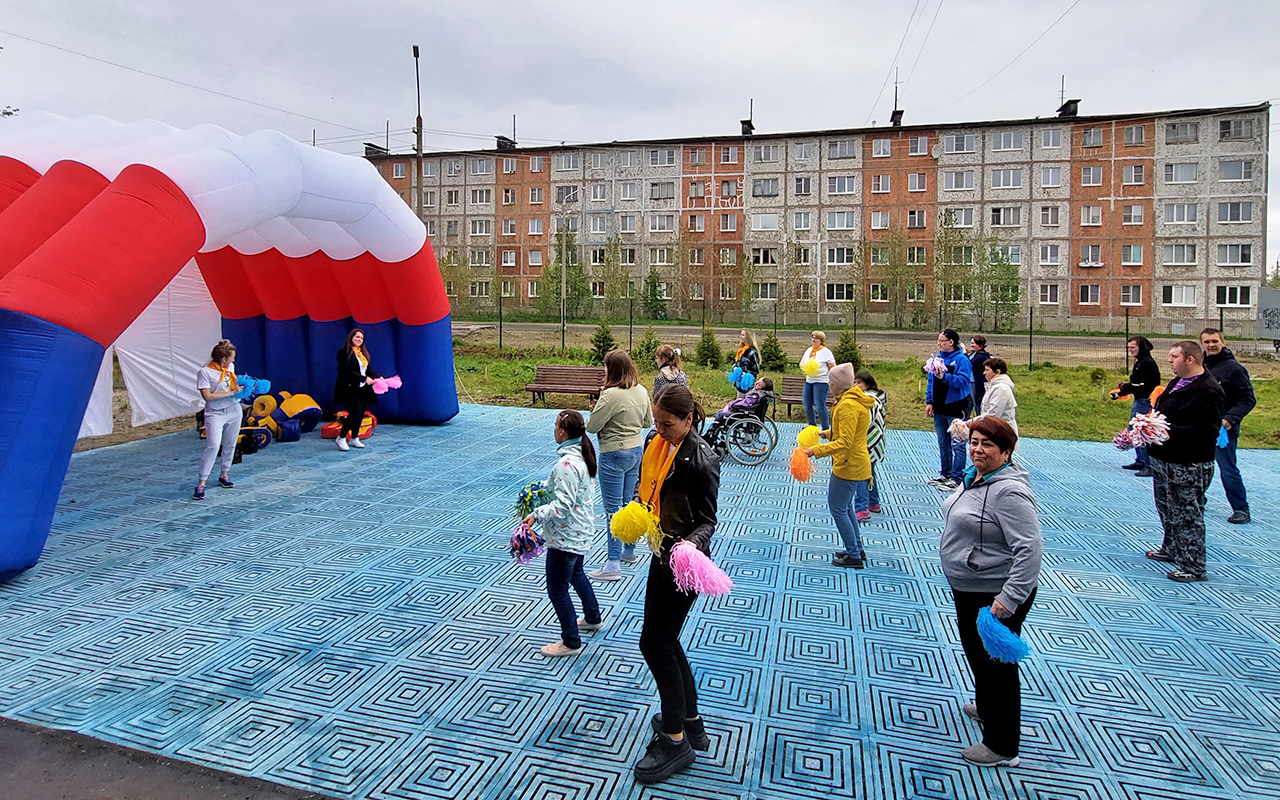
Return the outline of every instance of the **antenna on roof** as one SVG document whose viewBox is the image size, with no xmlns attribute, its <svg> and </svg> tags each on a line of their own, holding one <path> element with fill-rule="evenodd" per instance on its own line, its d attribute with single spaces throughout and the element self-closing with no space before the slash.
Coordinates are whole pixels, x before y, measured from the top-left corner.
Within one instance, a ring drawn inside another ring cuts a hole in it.
<svg viewBox="0 0 1280 800">
<path fill-rule="evenodd" d="M 1060 99 L 1060 104 L 1065 103 L 1065 73 L 1061 76 Z"/>
<path fill-rule="evenodd" d="M 903 110 L 899 108 L 898 86 L 900 85 L 898 78 L 898 70 L 895 66 L 894 95 L 894 109 L 891 115 L 891 125 L 895 127 L 901 126 L 903 114 Z"/>
<path fill-rule="evenodd" d="M 749 118 L 740 121 L 741 127 L 741 132 L 743 136 L 749 136 L 753 134 L 754 130 L 753 118 L 754 114 L 754 101 L 751 97 L 749 108 Z"/>
</svg>

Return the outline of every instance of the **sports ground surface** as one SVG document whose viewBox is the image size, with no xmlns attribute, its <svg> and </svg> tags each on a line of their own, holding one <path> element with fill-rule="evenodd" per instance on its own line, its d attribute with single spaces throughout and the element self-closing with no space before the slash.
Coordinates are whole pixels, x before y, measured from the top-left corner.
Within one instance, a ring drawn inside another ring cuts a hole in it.
<svg viewBox="0 0 1280 800">
<path fill-rule="evenodd" d="M 683 635 L 713 746 L 689 771 L 656 788 L 635 786 L 629 769 L 646 745 L 658 698 L 637 649 L 646 563 L 629 567 L 626 581 L 597 586 L 608 624 L 577 658 L 545 661 L 536 648 L 559 637 L 538 561 L 523 567 L 509 559 L 510 505 L 523 483 L 546 475 L 553 453 L 552 411 L 465 405 L 456 420 L 439 428 L 381 426 L 365 450 L 342 454 L 315 434 L 247 456 L 230 491 L 211 488 L 204 504 L 189 501 L 200 445 L 189 432 L 74 455 L 47 550 L 38 566 L 0 588 L 0 716 L 73 731 L 173 758 L 331 796 L 355 798 L 960 798 L 1272 798 L 1280 795 L 1280 527 L 1280 451 L 1241 451 L 1255 523 L 1230 527 L 1220 484 L 1209 490 L 1209 584 L 1177 585 L 1141 553 L 1160 541 L 1148 482 L 1118 469 L 1125 455 L 1104 444 L 1027 439 L 1018 449 L 1039 498 L 1047 548 L 1040 592 L 1024 633 L 1035 651 L 1024 667 L 1023 766 L 980 771 L 957 756 L 979 733 L 959 709 L 971 692 L 937 555 L 940 493 L 924 484 L 938 466 L 932 433 L 892 431 L 882 480 L 886 512 L 863 528 L 872 567 L 858 572 L 828 565 L 836 540 L 825 506 L 826 465 L 804 486 L 789 478 L 786 455 L 798 425 L 783 426 L 784 446 L 761 468 L 724 465 L 714 555 L 738 584 L 731 596 L 698 602 Z"/>
</svg>

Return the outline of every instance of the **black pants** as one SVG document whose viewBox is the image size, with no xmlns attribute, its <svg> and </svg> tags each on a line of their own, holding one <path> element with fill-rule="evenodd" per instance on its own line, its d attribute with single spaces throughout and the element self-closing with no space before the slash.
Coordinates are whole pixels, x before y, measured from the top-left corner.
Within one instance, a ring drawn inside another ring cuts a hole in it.
<svg viewBox="0 0 1280 800">
<path fill-rule="evenodd" d="M 974 678 L 976 707 L 983 722 L 983 743 L 992 751 L 1002 756 L 1011 757 L 1019 755 L 1021 698 L 1019 666 L 992 660 L 984 647 L 977 628 L 977 615 L 980 610 L 991 605 L 997 594 L 953 591 L 960 639 Z M 1037 594 L 1034 589 L 1025 602 L 1015 609 L 1012 616 L 1000 621 L 1018 634 Z"/>
<path fill-rule="evenodd" d="M 655 680 L 660 697 L 664 732 L 674 735 L 683 732 L 683 719 L 698 717 L 696 686 L 691 669 L 679 640 L 680 631 L 696 598 L 696 593 L 684 593 L 677 588 L 669 565 L 663 564 L 660 558 L 654 556 L 651 560 L 645 599 L 644 618 L 640 639 L 640 650 Z"/>
<path fill-rule="evenodd" d="M 346 438 L 357 438 L 366 409 L 365 399 L 362 394 L 362 390 L 357 390 L 352 397 L 348 398 L 348 402 L 346 406 L 348 413 L 342 424 L 340 436 Z"/>
</svg>

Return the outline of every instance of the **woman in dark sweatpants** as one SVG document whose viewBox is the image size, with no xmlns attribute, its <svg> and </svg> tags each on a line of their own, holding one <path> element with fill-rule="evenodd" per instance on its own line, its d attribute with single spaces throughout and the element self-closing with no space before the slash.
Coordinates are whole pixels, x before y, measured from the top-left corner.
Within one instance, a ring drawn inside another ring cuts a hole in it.
<svg viewBox="0 0 1280 800">
<path fill-rule="evenodd" d="M 704 420 L 704 413 L 685 386 L 670 385 L 654 400 L 653 411 L 656 433 L 650 435 L 642 461 L 637 495 L 640 502 L 649 506 L 658 516 L 664 536 L 663 545 L 650 562 L 640 649 L 653 675 L 661 700 L 662 712 L 653 718 L 654 736 L 643 757 L 633 769 L 638 783 L 651 784 L 664 780 L 694 763 L 696 750 L 707 750 L 710 743 L 697 709 L 696 683 L 678 636 L 697 595 L 680 591 L 676 586 L 670 562 L 672 547 L 683 539 L 710 556 L 709 543 L 717 522 L 719 463 L 713 451 L 695 429 Z"/>
</svg>

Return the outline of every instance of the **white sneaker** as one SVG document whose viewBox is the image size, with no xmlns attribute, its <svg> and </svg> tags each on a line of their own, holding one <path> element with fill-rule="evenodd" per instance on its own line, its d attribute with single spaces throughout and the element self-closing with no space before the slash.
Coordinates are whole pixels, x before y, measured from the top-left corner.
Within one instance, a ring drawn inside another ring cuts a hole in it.
<svg viewBox="0 0 1280 800">
<path fill-rule="evenodd" d="M 359 449 L 363 449 L 365 446 L 362 441 L 357 437 L 351 439 L 350 446 Z"/>
<path fill-rule="evenodd" d="M 336 440 L 337 448 L 341 451 L 347 452 L 350 448 L 344 436 L 339 436 Z"/>
<path fill-rule="evenodd" d="M 618 581 L 622 579 L 622 575 L 621 571 L 609 571 L 604 569 L 600 569 L 587 573 L 588 578 L 598 581 Z"/>
<path fill-rule="evenodd" d="M 577 620 L 577 624 L 580 631 L 589 632 L 599 631 L 605 627 L 605 622 L 603 618 L 598 622 L 593 624 L 586 622 L 585 618 L 579 617 Z"/>
</svg>

